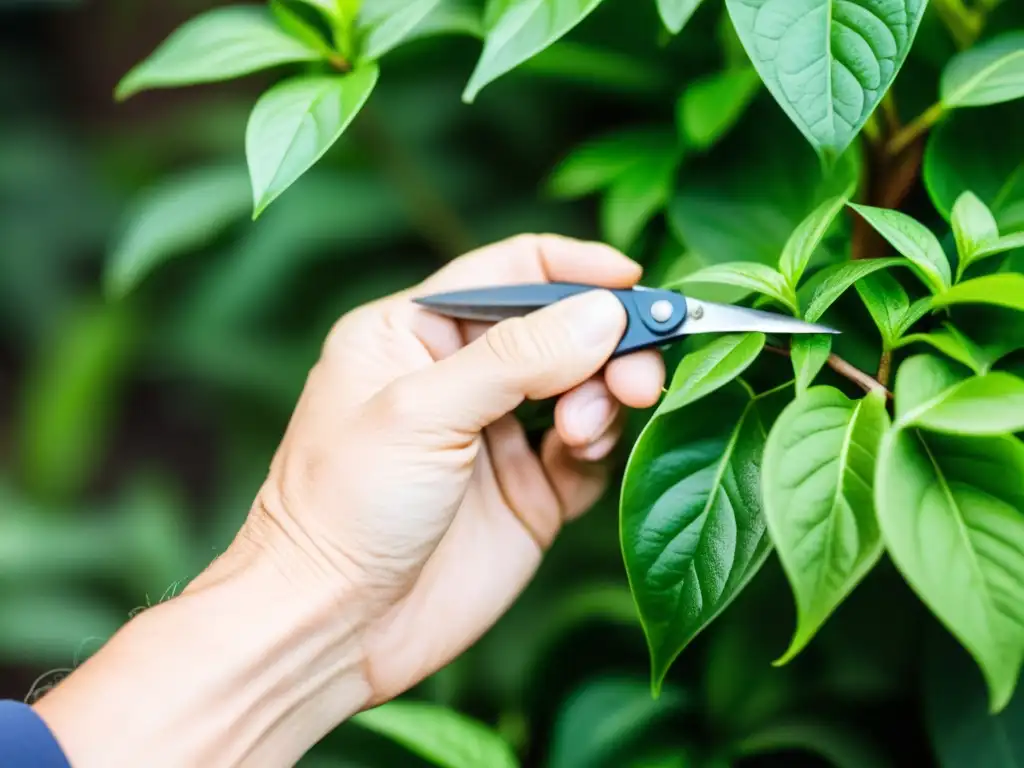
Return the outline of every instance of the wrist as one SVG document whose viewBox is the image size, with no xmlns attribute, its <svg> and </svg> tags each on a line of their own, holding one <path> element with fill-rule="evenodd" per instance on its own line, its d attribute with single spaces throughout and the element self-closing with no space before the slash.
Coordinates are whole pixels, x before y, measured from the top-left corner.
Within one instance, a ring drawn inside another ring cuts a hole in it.
<svg viewBox="0 0 1024 768">
<path fill-rule="evenodd" d="M 240 539 L 179 596 L 143 612 L 126 625 L 104 648 L 37 704 L 37 710 L 50 725 L 76 768 L 94 765 L 292 765 L 326 733 L 367 704 L 371 694 L 365 678 L 362 645 L 363 621 L 358 603 L 332 582 L 329 589 L 313 579 L 301 582 L 287 575 L 274 556 L 249 540 Z"/>
</svg>

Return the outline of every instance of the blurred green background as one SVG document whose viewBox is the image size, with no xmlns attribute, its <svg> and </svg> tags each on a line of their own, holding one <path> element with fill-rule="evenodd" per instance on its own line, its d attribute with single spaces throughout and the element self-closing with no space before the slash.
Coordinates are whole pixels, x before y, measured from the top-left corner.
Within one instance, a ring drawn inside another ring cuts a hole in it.
<svg viewBox="0 0 1024 768">
<path fill-rule="evenodd" d="M 243 150 L 244 122 L 270 75 L 225 84 L 143 94 L 120 106 L 111 98 L 116 81 L 182 22 L 216 3 L 211 0 L 0 1 L 0 697 L 32 699 L 94 650 L 134 612 L 173 593 L 223 548 L 244 518 L 326 332 L 346 309 L 409 285 L 469 248 L 526 231 L 601 238 L 600 215 L 593 201 L 555 202 L 542 189 L 550 170 L 579 142 L 621 125 L 672 125 L 676 93 L 692 77 L 721 67 L 721 7 L 707 2 L 682 39 L 666 40 L 652 2 L 606 2 L 579 30 L 464 105 L 459 96 L 479 53 L 479 40 L 455 36 L 411 43 L 388 57 L 374 99 L 335 148 L 254 224 Z M 805 654 L 783 669 L 769 664 L 784 650 L 792 625 L 792 598 L 774 558 L 740 599 L 679 659 L 661 700 L 650 700 L 647 650 L 627 588 L 618 543 L 616 486 L 589 516 L 566 531 L 522 601 L 471 651 L 411 693 L 481 719 L 512 741 L 528 766 L 933 765 L 931 706 L 955 706 L 955 720 L 988 729 L 979 677 L 885 562 L 836 614 Z M 743 217 L 759 199 L 799 198 L 801 168 L 779 168 L 759 137 L 801 145 L 801 139 L 764 92 L 730 140 L 688 170 L 676 217 L 690 217 L 695 238 L 720 237 L 768 250 L 800 217 L 760 222 Z M 421 764 L 381 739 L 344 725 L 309 756 L 308 765 L 412 766 Z M 125 300 L 112 300 L 104 290 L 106 261 L 133 249 L 170 257 Z M 644 263 L 651 283 L 679 264 L 680 245 L 657 218 L 629 252 Z M 937 693 L 922 686 L 928 664 L 944 670 Z M 912 66 L 937 67 L 947 49 L 923 52 Z M 1014 704 L 998 722 L 1024 725 Z"/>
</svg>

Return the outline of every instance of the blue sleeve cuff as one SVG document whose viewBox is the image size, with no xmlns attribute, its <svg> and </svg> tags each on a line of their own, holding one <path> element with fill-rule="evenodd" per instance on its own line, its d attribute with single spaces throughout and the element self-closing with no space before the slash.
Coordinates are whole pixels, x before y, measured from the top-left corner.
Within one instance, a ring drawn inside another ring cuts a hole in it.
<svg viewBox="0 0 1024 768">
<path fill-rule="evenodd" d="M 16 701 L 0 701 L 0 766 L 7 768 L 71 768 L 58 743 L 46 724 L 30 706 Z"/>
</svg>

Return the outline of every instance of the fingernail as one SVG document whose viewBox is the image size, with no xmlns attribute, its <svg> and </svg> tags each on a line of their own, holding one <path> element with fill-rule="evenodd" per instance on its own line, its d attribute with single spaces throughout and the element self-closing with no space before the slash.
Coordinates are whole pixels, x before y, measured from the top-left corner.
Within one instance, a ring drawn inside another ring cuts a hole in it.
<svg viewBox="0 0 1024 768">
<path fill-rule="evenodd" d="M 577 296 L 566 302 L 571 327 L 581 345 L 607 345 L 618 341 L 625 328 L 626 314 L 621 302 L 608 290 L 594 290 Z"/>
<path fill-rule="evenodd" d="M 573 415 L 574 430 L 587 444 L 601 437 L 611 424 L 615 416 L 615 406 L 607 396 L 599 395 L 588 399 L 578 407 L 577 412 Z"/>
</svg>

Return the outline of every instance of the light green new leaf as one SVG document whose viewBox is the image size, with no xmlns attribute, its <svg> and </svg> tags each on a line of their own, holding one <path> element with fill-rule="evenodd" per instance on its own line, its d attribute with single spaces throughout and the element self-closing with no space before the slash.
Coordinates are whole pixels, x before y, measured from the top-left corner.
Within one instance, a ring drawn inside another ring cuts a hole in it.
<svg viewBox="0 0 1024 768">
<path fill-rule="evenodd" d="M 1024 232 L 1019 232 L 1006 235 L 979 247 L 974 254 L 973 261 L 976 262 L 988 257 L 1001 254 L 1013 250 L 1020 249 L 1024 249 Z"/>
<path fill-rule="evenodd" d="M 779 265 L 781 273 L 787 278 L 791 286 L 796 288 L 812 256 L 819 246 L 835 219 L 848 202 L 854 188 L 850 187 L 845 195 L 826 200 L 807 216 L 794 231 L 788 240 L 780 257 Z"/>
<path fill-rule="evenodd" d="M 853 402 L 837 389 L 822 386 L 812 388 L 788 405 L 773 426 L 765 448 L 763 472 L 764 509 L 771 538 L 795 595 L 797 610 L 797 627 L 789 648 L 775 664 L 784 664 L 796 656 L 810 641 L 833 612 L 877 562 L 883 550 L 875 517 L 872 491 L 878 447 L 889 424 L 883 393 L 875 392 Z"/>
<path fill-rule="evenodd" d="M 940 98 L 945 108 L 979 107 L 1024 98 L 1024 30 L 1013 30 L 993 37 L 956 55 L 947 63 L 940 80 Z"/>
<path fill-rule="evenodd" d="M 631 678 L 600 678 L 585 684 L 573 694 L 558 715 L 551 739 L 549 768 L 588 768 L 619 763 L 624 754 L 636 750 L 636 743 L 650 727 L 681 710 L 687 700 L 682 692 L 674 688 L 666 688 L 657 699 L 652 698 L 649 683 Z"/>
<path fill-rule="evenodd" d="M 419 756 L 443 768 L 478 768 L 485 765 L 497 768 L 518 768 L 519 764 L 509 744 L 496 733 L 481 723 L 445 707 L 429 703 L 400 700 L 393 700 L 382 705 L 355 715 L 351 720 L 362 727 L 380 734 L 400 744 Z"/>
<path fill-rule="evenodd" d="M 832 159 L 845 152 L 893 82 L 909 52 L 928 0 L 804 0 L 800 2 L 778 2 L 774 0 L 726 0 L 726 6 L 744 47 L 776 101 L 819 153 Z"/>
<path fill-rule="evenodd" d="M 437 7 L 441 0 L 372 0 L 364 4 L 356 28 L 360 41 L 359 62 L 375 61 L 404 42 Z"/>
<path fill-rule="evenodd" d="M 470 104 L 484 87 L 558 40 L 574 28 L 600 4 L 601 0 L 489 0 L 487 15 L 487 33 L 482 54 L 463 93 L 463 100 Z"/>
<path fill-rule="evenodd" d="M 297 0 L 318 10 L 330 23 L 334 27 L 341 29 L 354 18 L 359 9 L 359 0 Z M 370 0 L 371 3 L 378 0 Z"/>
<path fill-rule="evenodd" d="M 661 152 L 648 150 L 637 158 L 637 162 L 614 181 L 603 199 L 600 216 L 602 232 L 606 241 L 612 246 L 624 251 L 630 248 L 645 226 L 667 204 L 680 157 L 673 146 Z"/>
<path fill-rule="evenodd" d="M 883 237 L 900 253 L 917 265 L 933 293 L 940 293 L 951 285 L 952 279 L 949 262 L 936 236 L 922 224 L 904 213 L 898 211 L 850 203 L 851 207 L 855 210 Z"/>
<path fill-rule="evenodd" d="M 557 198 L 564 199 L 578 198 L 605 188 L 631 168 L 635 166 L 655 147 L 657 151 L 672 152 L 675 146 L 674 136 L 661 129 L 643 128 L 630 128 L 612 132 L 588 141 L 580 145 L 561 161 L 552 173 L 546 185 L 548 193 Z"/>
<path fill-rule="evenodd" d="M 886 349 L 891 349 L 896 345 L 901 333 L 901 328 L 910 309 L 910 302 L 908 294 L 901 284 L 889 272 L 879 271 L 862 278 L 855 283 L 855 288 L 879 331 Z"/>
<path fill-rule="evenodd" d="M 908 335 L 899 340 L 895 347 L 902 348 L 915 343 L 925 343 L 944 354 L 969 368 L 978 374 L 985 374 L 994 362 L 982 349 L 963 334 L 951 324 L 944 322 L 944 327 L 928 333 Z"/>
<path fill-rule="evenodd" d="M 798 308 L 795 294 L 783 275 L 771 267 L 755 262 L 727 262 L 706 267 L 684 277 L 668 288 L 694 283 L 714 283 L 730 285 L 748 289 L 772 298 L 795 313 Z"/>
<path fill-rule="evenodd" d="M 170 177 L 144 192 L 131 206 L 126 215 L 107 263 L 104 279 L 108 293 L 118 297 L 126 295 L 153 269 L 163 261 L 207 244 L 230 224 L 244 217 L 252 201 L 246 168 L 231 166 L 204 168 Z"/>
<path fill-rule="evenodd" d="M 287 33 L 311 47 L 320 51 L 323 58 L 331 56 L 331 48 L 325 40 L 321 32 L 282 0 L 270 0 L 268 6 L 278 25 Z"/>
<path fill-rule="evenodd" d="M 288 63 L 315 61 L 324 58 L 321 50 L 288 34 L 277 25 L 267 7 L 242 5 L 216 8 L 192 18 L 177 29 L 146 59 L 129 71 L 117 86 L 114 97 L 123 100 L 144 90 L 223 81 Z"/>
<path fill-rule="evenodd" d="M 373 64 L 368 64 L 346 75 L 308 76 L 287 80 L 271 88 L 257 102 L 249 119 L 246 135 L 246 149 L 254 200 L 254 218 L 317 162 L 338 139 L 369 97 L 377 81 L 379 68 Z"/>
<path fill-rule="evenodd" d="M 1024 448 L 1015 438 L 946 436 L 910 429 L 894 429 L 885 438 L 879 455 L 875 494 L 879 524 L 887 551 L 910 586 L 953 635 L 963 644 L 982 668 L 989 690 L 989 710 L 1000 711 L 1012 697 L 1024 655 L 1024 514 Z"/>
<path fill-rule="evenodd" d="M 629 458 L 622 488 L 620 511 L 621 544 L 631 589 L 636 601 L 651 655 L 653 689 L 657 691 L 676 656 L 726 608 L 762 566 L 770 550 L 761 508 L 760 469 L 766 431 L 757 403 L 739 382 L 732 382 L 698 403 L 655 416 L 645 427 Z"/>
<path fill-rule="evenodd" d="M 945 359 L 932 355 L 923 354 L 909 358 L 901 364 L 895 386 L 895 411 L 897 423 L 903 419 L 905 415 L 959 383 L 967 377 L 965 372 L 958 369 Z"/>
<path fill-rule="evenodd" d="M 798 395 L 806 391 L 828 360 L 831 353 L 832 336 L 827 334 L 808 334 L 794 337 L 791 343 L 791 358 L 796 380 L 796 390 Z"/>
<path fill-rule="evenodd" d="M 675 35 L 680 32 L 704 0 L 657 0 L 657 7 L 662 20 L 668 30 Z"/>
<path fill-rule="evenodd" d="M 936 432 L 980 436 L 1002 435 L 1024 430 L 1024 380 L 1006 372 L 998 371 L 982 375 L 978 375 L 959 381 L 908 410 L 904 402 L 897 423 L 899 427 L 919 427 Z M 918 370 L 905 364 L 900 369 L 900 391 L 913 384 L 905 383 Z"/>
<path fill-rule="evenodd" d="M 958 304 L 986 304 L 1024 311 L 1024 275 L 1017 273 L 998 273 L 980 277 L 965 281 L 934 297 L 932 303 L 936 308 Z"/>
<path fill-rule="evenodd" d="M 681 134 L 689 145 L 704 150 L 713 145 L 736 124 L 760 89 L 761 83 L 756 71 L 748 66 L 706 75 L 689 84 L 679 98 L 677 105 L 677 121 Z"/>
<path fill-rule="evenodd" d="M 957 198 L 952 211 L 952 227 L 959 257 L 957 276 L 958 280 L 970 264 L 977 260 L 976 255 L 982 247 L 999 239 L 999 230 L 994 217 L 988 207 L 972 192 L 966 190 Z"/>
<path fill-rule="evenodd" d="M 804 315 L 805 320 L 816 322 L 844 292 L 860 280 L 875 272 L 895 266 L 911 266 L 911 262 L 901 258 L 886 258 L 861 261 L 848 262 L 832 265 L 821 272 L 821 280 L 808 302 Z"/>
<path fill-rule="evenodd" d="M 657 409 L 657 414 L 664 414 L 695 402 L 740 376 L 757 358 L 764 346 L 767 337 L 761 333 L 723 335 L 684 357 L 677 366 L 667 394 Z"/>
</svg>

